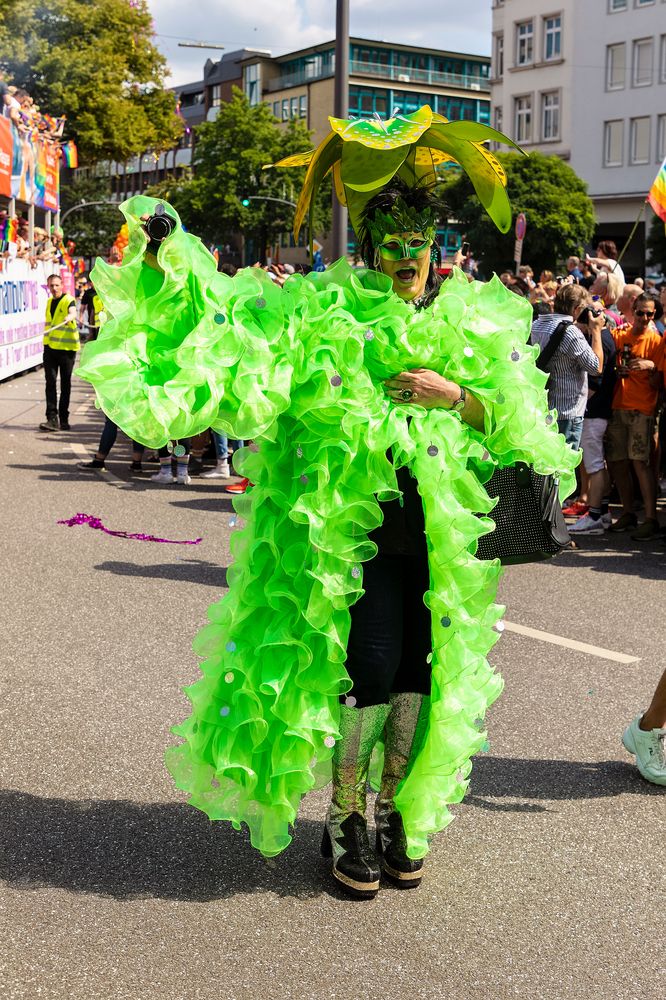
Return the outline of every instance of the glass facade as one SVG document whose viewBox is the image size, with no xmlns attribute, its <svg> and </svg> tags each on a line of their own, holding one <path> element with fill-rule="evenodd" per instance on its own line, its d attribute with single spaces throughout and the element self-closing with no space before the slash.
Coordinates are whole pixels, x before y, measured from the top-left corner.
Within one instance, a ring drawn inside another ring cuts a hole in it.
<svg viewBox="0 0 666 1000">
<path fill-rule="evenodd" d="M 483 98 L 430 94 L 421 92 L 351 85 L 349 89 L 349 114 L 364 117 L 377 113 L 383 117 L 391 116 L 398 107 L 402 114 L 411 114 L 426 103 L 434 111 L 452 120 L 468 120 L 490 124 L 490 101 Z"/>
</svg>

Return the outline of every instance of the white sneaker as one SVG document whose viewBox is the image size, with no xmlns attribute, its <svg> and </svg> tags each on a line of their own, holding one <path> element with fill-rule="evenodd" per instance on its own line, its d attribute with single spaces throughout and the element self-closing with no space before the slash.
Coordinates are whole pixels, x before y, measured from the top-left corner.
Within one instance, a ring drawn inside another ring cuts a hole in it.
<svg viewBox="0 0 666 1000">
<path fill-rule="evenodd" d="M 568 530 L 570 534 L 587 534 L 602 535 L 604 532 L 604 526 L 601 519 L 595 520 L 588 513 L 581 517 L 572 525 L 568 526 Z"/>
<path fill-rule="evenodd" d="M 163 484 L 170 484 L 176 481 L 169 467 L 162 467 L 158 472 L 151 475 L 150 479 L 155 482 Z"/>
<path fill-rule="evenodd" d="M 612 523 L 612 516 L 610 512 L 601 515 L 601 522 L 603 526 L 604 530 L 608 530 Z"/>
<path fill-rule="evenodd" d="M 642 730 L 639 725 L 643 712 L 629 724 L 622 737 L 622 742 L 625 748 L 636 757 L 636 766 L 643 777 L 654 784 L 666 786 L 666 728 L 647 731 Z"/>
<path fill-rule="evenodd" d="M 175 481 L 181 485 L 189 485 L 191 482 L 191 478 L 187 472 L 182 475 L 178 475 Z"/>
<path fill-rule="evenodd" d="M 219 461 L 215 467 L 201 474 L 200 478 L 207 478 L 214 479 L 219 478 L 226 479 L 230 479 L 230 470 L 228 460 L 222 460 L 224 461 Z"/>
</svg>

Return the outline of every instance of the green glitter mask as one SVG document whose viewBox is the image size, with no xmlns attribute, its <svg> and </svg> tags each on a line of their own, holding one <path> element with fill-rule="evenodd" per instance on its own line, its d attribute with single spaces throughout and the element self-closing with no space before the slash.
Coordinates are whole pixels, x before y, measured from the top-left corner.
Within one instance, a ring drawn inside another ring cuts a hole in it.
<svg viewBox="0 0 666 1000">
<path fill-rule="evenodd" d="M 373 247 L 380 246 L 387 234 L 404 233 L 422 233 L 429 242 L 433 241 L 436 235 L 436 220 L 431 210 L 427 209 L 418 210 L 407 205 L 402 197 L 398 197 L 390 214 L 377 209 L 371 218 L 366 220 L 367 228 Z"/>
</svg>

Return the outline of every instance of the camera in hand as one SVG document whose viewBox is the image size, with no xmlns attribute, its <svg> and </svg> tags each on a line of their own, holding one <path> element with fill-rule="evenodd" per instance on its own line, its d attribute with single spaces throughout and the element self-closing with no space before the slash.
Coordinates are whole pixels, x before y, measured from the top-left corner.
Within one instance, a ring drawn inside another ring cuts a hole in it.
<svg viewBox="0 0 666 1000">
<path fill-rule="evenodd" d="M 602 314 L 603 310 L 592 308 L 594 307 L 585 307 L 578 316 L 577 321 L 583 325 L 588 324 L 591 316 L 596 318 Z"/>
<path fill-rule="evenodd" d="M 176 220 L 166 214 L 162 206 L 158 206 L 162 211 L 157 211 L 145 221 L 144 226 L 149 239 L 148 250 L 155 254 L 160 246 L 172 233 L 176 227 Z"/>
</svg>

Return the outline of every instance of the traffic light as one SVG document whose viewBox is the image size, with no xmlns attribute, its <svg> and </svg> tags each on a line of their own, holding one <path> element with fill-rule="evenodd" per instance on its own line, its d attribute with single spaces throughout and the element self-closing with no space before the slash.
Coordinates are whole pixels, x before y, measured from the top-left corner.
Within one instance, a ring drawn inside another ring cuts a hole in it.
<svg viewBox="0 0 666 1000">
<path fill-rule="evenodd" d="M 250 199 L 246 197 L 241 200 L 241 204 L 245 207 L 249 207 L 250 203 Z"/>
</svg>

